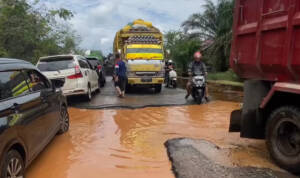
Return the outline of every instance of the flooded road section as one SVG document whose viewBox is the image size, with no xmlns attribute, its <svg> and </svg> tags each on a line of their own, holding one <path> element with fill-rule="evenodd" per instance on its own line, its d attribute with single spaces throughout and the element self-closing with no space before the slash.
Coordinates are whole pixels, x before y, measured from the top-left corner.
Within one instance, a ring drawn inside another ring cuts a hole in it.
<svg viewBox="0 0 300 178">
<path fill-rule="evenodd" d="M 149 108 L 133 110 L 94 110 L 70 109 L 71 124 L 69 132 L 63 135 L 56 137 L 52 142 L 33 163 L 29 168 L 27 172 L 27 178 L 39 178 L 43 177 L 54 178 L 80 178 L 84 177 L 93 178 L 105 177 L 106 178 L 170 178 L 174 177 L 164 144 L 165 141 L 171 138 L 188 137 L 205 139 L 214 143 L 226 150 L 224 153 L 227 159 L 223 159 L 222 164 L 229 166 L 251 166 L 278 169 L 271 162 L 267 152 L 263 141 L 258 141 L 239 138 L 239 134 L 228 133 L 228 129 L 230 112 L 239 107 L 239 103 L 214 101 L 208 104 L 201 105 L 174 107 Z"/>
</svg>

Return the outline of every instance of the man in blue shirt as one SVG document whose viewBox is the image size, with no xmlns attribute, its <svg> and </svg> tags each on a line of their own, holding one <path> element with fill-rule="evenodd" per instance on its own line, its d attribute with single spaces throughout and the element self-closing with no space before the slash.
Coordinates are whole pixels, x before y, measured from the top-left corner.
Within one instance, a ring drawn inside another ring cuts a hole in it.
<svg viewBox="0 0 300 178">
<path fill-rule="evenodd" d="M 116 87 L 119 97 L 123 98 L 125 96 L 125 92 L 127 77 L 127 70 L 125 62 L 121 59 L 120 54 L 116 54 L 116 55 L 115 74 L 116 75 L 115 78 Z"/>
</svg>

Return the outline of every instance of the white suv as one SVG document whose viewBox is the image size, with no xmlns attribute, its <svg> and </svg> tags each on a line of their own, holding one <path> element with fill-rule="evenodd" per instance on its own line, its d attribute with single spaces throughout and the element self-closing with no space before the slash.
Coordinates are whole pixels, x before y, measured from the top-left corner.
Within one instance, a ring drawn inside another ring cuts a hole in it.
<svg viewBox="0 0 300 178">
<path fill-rule="evenodd" d="M 92 92 L 99 91 L 100 84 L 98 82 L 98 76 L 95 70 L 91 70 L 91 66 L 85 58 L 81 56 L 77 55 L 60 55 L 56 56 L 52 56 L 44 57 L 40 58 L 37 64 L 38 69 L 46 76 L 50 79 L 65 79 L 65 83 L 62 89 L 65 96 L 69 96 L 74 95 L 85 95 L 88 100 L 91 100 L 92 96 Z"/>
</svg>

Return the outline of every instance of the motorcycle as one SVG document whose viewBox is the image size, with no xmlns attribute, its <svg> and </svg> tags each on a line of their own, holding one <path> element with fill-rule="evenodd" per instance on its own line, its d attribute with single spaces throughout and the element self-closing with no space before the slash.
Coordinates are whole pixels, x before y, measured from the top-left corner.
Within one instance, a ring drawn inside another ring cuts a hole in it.
<svg viewBox="0 0 300 178">
<path fill-rule="evenodd" d="M 167 83 L 168 81 L 167 86 L 167 87 L 176 88 L 177 88 L 177 73 L 173 68 L 170 72 L 169 70 L 168 78 Z"/>
<path fill-rule="evenodd" d="M 205 76 L 201 75 L 197 75 L 192 78 L 192 96 L 194 99 L 196 103 L 201 104 L 204 97 L 205 97 L 206 85 L 206 81 Z"/>
</svg>

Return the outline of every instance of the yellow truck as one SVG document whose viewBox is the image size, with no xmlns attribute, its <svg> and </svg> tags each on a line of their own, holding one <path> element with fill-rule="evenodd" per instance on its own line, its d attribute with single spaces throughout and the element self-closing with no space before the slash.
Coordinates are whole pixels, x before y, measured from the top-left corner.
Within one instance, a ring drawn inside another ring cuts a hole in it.
<svg viewBox="0 0 300 178">
<path fill-rule="evenodd" d="M 138 86 L 142 86 L 154 88 L 157 93 L 161 92 L 162 86 L 164 82 L 164 64 L 163 35 L 160 30 L 154 27 L 151 22 L 147 22 L 139 19 L 126 26 L 122 29 L 116 33 L 114 44 L 114 53 L 120 53 L 122 57 L 126 63 L 128 72 L 127 73 L 128 78 L 127 87 L 129 88 Z"/>
</svg>

